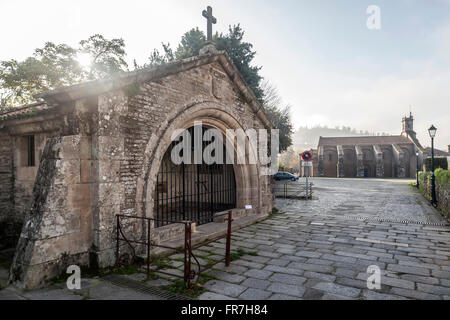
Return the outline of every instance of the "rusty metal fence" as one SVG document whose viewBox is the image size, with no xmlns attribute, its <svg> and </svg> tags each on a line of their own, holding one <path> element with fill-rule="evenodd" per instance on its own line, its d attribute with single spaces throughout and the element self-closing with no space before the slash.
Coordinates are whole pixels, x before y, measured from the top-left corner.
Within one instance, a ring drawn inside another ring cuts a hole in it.
<svg viewBox="0 0 450 320">
<path fill-rule="evenodd" d="M 160 270 L 156 271 L 159 273 L 183 279 L 187 287 L 191 287 L 191 283 L 194 279 L 198 280 L 201 273 L 210 269 L 221 262 L 225 262 L 226 267 L 230 266 L 231 235 L 232 229 L 232 211 L 229 210 L 227 220 L 227 232 L 225 236 L 220 236 L 200 243 L 196 245 L 192 245 L 192 226 L 193 222 L 189 221 L 171 221 L 151 218 L 121 215 L 116 215 L 116 267 L 120 266 L 120 243 L 124 242 L 130 247 L 133 257 L 137 258 L 135 245 L 143 245 L 146 250 L 146 269 L 147 279 L 150 279 L 151 267 L 151 252 L 152 248 L 160 248 L 167 249 L 184 254 L 184 268 L 183 276 Z M 151 223 L 154 222 L 184 225 L 184 244 L 182 248 L 178 247 L 172 247 L 153 243 L 151 240 Z M 193 251 L 223 238 L 226 238 L 225 257 L 222 259 L 208 265 L 202 266 Z M 121 222 L 125 219 L 134 219 L 141 220 L 145 223 L 147 236 L 145 240 L 141 241 L 128 239 L 125 234 Z M 197 266 L 197 270 L 191 267 L 194 262 Z"/>
</svg>

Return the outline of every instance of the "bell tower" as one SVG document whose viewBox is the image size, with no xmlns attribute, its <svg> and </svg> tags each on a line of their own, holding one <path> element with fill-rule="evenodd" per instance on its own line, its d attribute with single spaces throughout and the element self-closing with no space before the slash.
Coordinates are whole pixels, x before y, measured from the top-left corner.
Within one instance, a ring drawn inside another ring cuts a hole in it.
<svg viewBox="0 0 450 320">
<path fill-rule="evenodd" d="M 409 117 L 405 116 L 402 120 L 402 132 L 401 134 L 402 136 L 416 138 L 416 133 L 413 129 L 413 123 L 414 119 L 411 112 L 410 113 Z"/>
</svg>

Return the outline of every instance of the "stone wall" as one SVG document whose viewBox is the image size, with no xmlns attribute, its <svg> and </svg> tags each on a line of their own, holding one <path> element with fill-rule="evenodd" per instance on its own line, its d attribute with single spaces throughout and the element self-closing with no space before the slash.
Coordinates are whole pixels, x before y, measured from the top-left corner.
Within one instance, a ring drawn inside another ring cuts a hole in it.
<svg viewBox="0 0 450 320">
<path fill-rule="evenodd" d="M 14 213 L 14 172 L 12 154 L 12 139 L 7 133 L 2 133 L 0 136 L 0 249 L 13 247 L 16 243 L 19 235 L 20 234 L 21 222 Z"/>
<path fill-rule="evenodd" d="M 26 159 L 22 159 L 27 156 L 26 136 L 14 136 L 12 140 L 14 165 L 14 215 L 18 221 L 23 221 L 26 213 L 29 210 L 31 202 L 33 188 L 39 165 L 40 160 L 48 135 L 45 133 L 34 133 L 35 149 L 35 166 L 29 167 L 25 165 Z"/>
<path fill-rule="evenodd" d="M 5 133 L 1 133 L 0 136 L 0 223 L 14 218 L 13 213 L 14 200 L 13 196 L 14 184 L 13 163 L 12 154 L 12 139 L 9 135 Z"/>
<path fill-rule="evenodd" d="M 89 264 L 89 253 L 92 243 L 92 214 L 90 208 L 90 202 L 91 190 L 90 185 L 82 182 L 80 174 L 80 148 L 82 144 L 81 136 L 68 136 L 48 139 L 42 157 L 32 195 L 31 208 L 25 217 L 25 221 L 16 251 L 10 275 L 10 281 L 21 287 L 28 288 L 42 287 L 51 278 L 65 271 L 69 264 L 76 264 L 80 266 Z"/>
</svg>

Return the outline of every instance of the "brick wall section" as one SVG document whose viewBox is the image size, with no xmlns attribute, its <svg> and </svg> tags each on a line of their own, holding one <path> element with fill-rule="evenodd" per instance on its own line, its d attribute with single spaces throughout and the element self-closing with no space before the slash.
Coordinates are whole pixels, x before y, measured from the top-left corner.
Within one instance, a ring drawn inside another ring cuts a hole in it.
<svg viewBox="0 0 450 320">
<path fill-rule="evenodd" d="M 13 179 L 13 175 L 12 142 L 12 138 L 8 134 L 4 133 L 0 133 L 0 222 L 11 219 L 12 218 L 13 200 L 13 190 L 14 186 Z"/>
</svg>

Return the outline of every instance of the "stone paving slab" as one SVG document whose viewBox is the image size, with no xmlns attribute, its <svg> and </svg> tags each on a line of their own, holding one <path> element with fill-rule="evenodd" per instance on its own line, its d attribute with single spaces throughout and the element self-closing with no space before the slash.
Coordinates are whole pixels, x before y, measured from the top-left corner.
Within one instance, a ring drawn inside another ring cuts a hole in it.
<svg viewBox="0 0 450 320">
<path fill-rule="evenodd" d="M 247 289 L 247 287 L 242 286 L 217 280 L 212 280 L 205 283 L 204 287 L 209 290 L 227 296 L 236 298 L 237 297 Z"/>
<path fill-rule="evenodd" d="M 264 300 L 268 298 L 272 295 L 271 292 L 266 291 L 252 288 L 250 288 L 245 291 L 239 297 L 239 299 L 246 300 Z"/>
<path fill-rule="evenodd" d="M 265 290 L 270 291 L 272 291 L 270 292 L 285 294 L 297 297 L 302 297 L 305 292 L 305 290 L 303 287 L 295 285 L 291 285 L 283 283 L 277 282 L 271 282 L 270 286 Z"/>
<path fill-rule="evenodd" d="M 238 286 L 235 291 L 245 290 L 238 295 L 230 288 L 232 295 L 239 299 L 247 298 L 246 291 L 251 296 L 277 300 L 300 299 L 318 299 L 335 300 L 356 299 L 379 300 L 414 299 L 447 299 L 450 295 L 450 226 L 434 227 L 423 222 L 441 223 L 445 222 L 435 209 L 417 205 L 416 196 L 404 180 L 343 180 L 330 180 L 319 182 L 322 186 L 328 184 L 326 194 L 317 201 L 277 200 L 277 208 L 284 212 L 258 224 L 247 227 L 236 234 L 248 243 L 259 243 L 253 250 L 258 254 L 233 261 L 229 271 L 223 266 L 219 268 L 223 272 L 235 272 L 246 279 L 241 282 L 229 283 Z M 368 290 L 367 285 L 367 267 L 377 265 L 382 273 L 380 290 Z M 217 289 L 210 281 L 208 289 L 222 294 L 227 285 L 220 281 Z M 350 210 L 342 209 L 348 201 L 359 204 Z M 390 221 L 375 221 L 370 218 L 387 218 L 388 209 Z M 407 218 L 415 223 L 395 222 Z M 385 204 L 387 200 L 391 201 L 387 210 Z M 349 219 L 353 215 L 364 219 Z M 402 205 L 394 206 L 395 201 Z"/>
</svg>

